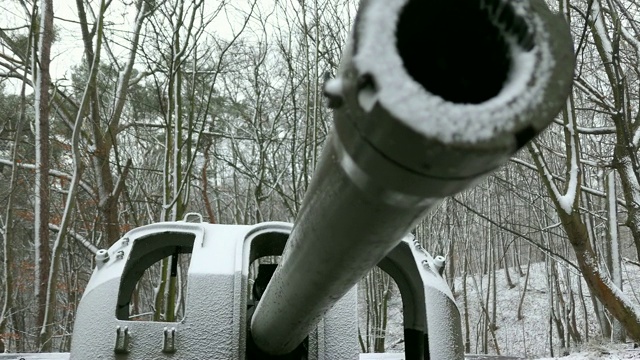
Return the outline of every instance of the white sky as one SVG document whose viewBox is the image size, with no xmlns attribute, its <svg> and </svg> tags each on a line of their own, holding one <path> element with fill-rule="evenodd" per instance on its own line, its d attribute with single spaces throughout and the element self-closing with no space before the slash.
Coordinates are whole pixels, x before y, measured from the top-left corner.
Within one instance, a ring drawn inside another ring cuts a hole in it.
<svg viewBox="0 0 640 360">
<path fill-rule="evenodd" d="M 64 83 L 66 79 L 70 79 L 72 67 L 81 63 L 84 52 L 76 8 L 75 1 L 54 1 L 54 26 L 57 32 L 56 40 L 52 47 L 52 61 L 50 71 L 53 80 Z M 133 0 L 113 0 L 105 16 L 105 33 L 109 41 L 109 45 L 116 57 L 122 57 L 126 54 L 129 43 L 129 37 L 136 11 Z M 240 18 L 237 11 L 246 11 L 249 7 L 249 0 L 233 0 L 228 8 L 228 12 L 217 18 L 206 31 L 210 34 L 214 34 L 218 37 L 229 38 L 233 32 L 229 22 L 236 23 L 232 28 L 239 28 L 238 22 Z M 0 2 L 0 9 L 6 16 L 0 16 L 0 27 L 4 29 L 23 27 L 29 22 L 24 10 L 17 1 Z M 220 2 L 207 0 L 205 4 L 205 12 L 212 13 Z M 258 0 L 259 6 L 263 9 L 269 10 L 273 8 L 274 0 Z M 99 4 L 99 0 L 90 0 L 93 10 L 97 11 Z M 95 16 L 87 9 L 87 17 L 90 24 Z M 107 54 L 103 51 L 102 56 L 104 62 L 108 61 Z M 19 85 L 14 84 L 6 89 L 10 92 L 12 87 L 18 89 Z M 4 54 L 11 53 L 6 49 L 0 49 Z M 20 33 L 26 33 L 27 29 L 21 28 Z M 17 31 L 5 30 L 11 35 Z"/>
</svg>

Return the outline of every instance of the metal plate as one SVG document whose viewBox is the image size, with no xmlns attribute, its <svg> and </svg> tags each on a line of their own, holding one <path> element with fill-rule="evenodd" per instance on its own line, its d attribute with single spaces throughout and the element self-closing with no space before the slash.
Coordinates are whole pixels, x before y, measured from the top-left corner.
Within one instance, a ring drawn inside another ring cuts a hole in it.
<svg viewBox="0 0 640 360">
<path fill-rule="evenodd" d="M 4 354 L 0 354 L 0 359 L 25 360 L 68 360 L 70 357 L 70 353 L 24 353 L 20 354 L 16 353 L 8 353 Z"/>
</svg>

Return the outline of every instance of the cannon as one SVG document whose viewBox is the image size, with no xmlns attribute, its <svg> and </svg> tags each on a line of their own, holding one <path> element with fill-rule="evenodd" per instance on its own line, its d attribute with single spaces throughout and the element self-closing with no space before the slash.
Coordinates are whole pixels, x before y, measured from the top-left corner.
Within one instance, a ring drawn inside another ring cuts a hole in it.
<svg viewBox="0 0 640 360">
<path fill-rule="evenodd" d="M 441 272 L 444 259 L 427 254 L 409 232 L 440 201 L 473 185 L 499 166 L 543 130 L 565 105 L 573 77 L 574 59 L 571 36 L 562 16 L 552 13 L 541 0 L 362 0 L 336 76 L 323 86 L 329 107 L 334 109 L 334 124 L 294 224 L 272 222 L 253 225 L 219 225 L 185 221 L 154 224 L 132 230 L 110 248 L 96 254 L 97 265 L 78 308 L 70 355 L 71 359 L 353 359 L 360 357 L 357 339 L 357 282 L 376 265 L 390 274 L 398 284 L 403 302 L 405 337 L 405 359 L 464 359 L 459 310 Z M 130 321 L 129 307 L 134 286 L 144 270 L 157 261 L 175 253 L 191 253 L 185 315 L 180 322 Z M 248 269 L 253 260 L 272 255 L 283 255 L 274 273 L 272 267 L 260 287 L 249 290 Z M 249 306 L 250 293 L 259 298 L 255 306 Z"/>
</svg>

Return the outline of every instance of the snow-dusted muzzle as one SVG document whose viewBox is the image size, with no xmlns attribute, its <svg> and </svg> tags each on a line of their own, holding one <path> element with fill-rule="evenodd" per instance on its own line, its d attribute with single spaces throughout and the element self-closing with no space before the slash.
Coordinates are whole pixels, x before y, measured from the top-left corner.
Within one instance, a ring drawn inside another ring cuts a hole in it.
<svg viewBox="0 0 640 360">
<path fill-rule="evenodd" d="M 572 44 L 568 29 L 561 15 L 552 14 L 541 0 L 471 0 L 457 1 L 435 0 L 371 0 L 363 3 L 352 34 L 352 44 L 345 55 L 337 78 L 340 86 L 328 87 L 348 101 L 351 95 L 355 95 L 360 109 L 366 112 L 366 116 L 354 117 L 357 127 L 364 129 L 363 125 L 377 115 L 374 109 L 376 105 L 387 112 L 397 124 L 408 127 L 421 138 L 431 139 L 454 146 L 465 146 L 490 143 L 511 147 L 513 152 L 548 125 L 564 103 L 572 82 L 573 62 Z M 505 135 L 511 135 L 512 144 L 506 145 Z"/>
</svg>

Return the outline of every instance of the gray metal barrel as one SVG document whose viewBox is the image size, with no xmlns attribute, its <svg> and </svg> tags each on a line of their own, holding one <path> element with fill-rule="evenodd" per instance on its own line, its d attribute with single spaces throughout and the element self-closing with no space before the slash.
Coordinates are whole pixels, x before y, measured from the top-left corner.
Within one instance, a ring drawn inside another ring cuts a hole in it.
<svg viewBox="0 0 640 360">
<path fill-rule="evenodd" d="M 373 267 L 442 199 L 462 191 L 499 166 L 548 125 L 565 104 L 572 82 L 574 63 L 571 37 L 562 16 L 551 13 L 541 0 L 506 1 L 502 0 L 450 1 L 446 0 L 363 0 L 336 78 L 326 82 L 325 92 L 334 111 L 335 125 L 326 144 L 283 255 L 283 259 L 256 310 L 251 322 L 251 336 L 258 347 L 268 354 L 289 354 L 312 331 L 325 312 Z"/>
</svg>

